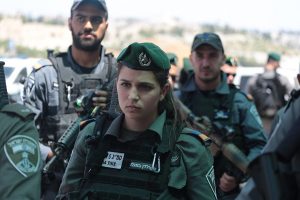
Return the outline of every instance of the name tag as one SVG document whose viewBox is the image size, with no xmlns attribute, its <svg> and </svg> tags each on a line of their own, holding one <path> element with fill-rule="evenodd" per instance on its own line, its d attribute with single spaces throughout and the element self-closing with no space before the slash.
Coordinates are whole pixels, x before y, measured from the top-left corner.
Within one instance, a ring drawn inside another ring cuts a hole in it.
<svg viewBox="0 0 300 200">
<path fill-rule="evenodd" d="M 154 171 L 152 167 L 152 164 L 149 163 L 137 162 L 134 161 L 130 163 L 129 168 L 130 169 L 136 170 L 147 171 L 152 171 L 150 172 Z"/>
<path fill-rule="evenodd" d="M 109 151 L 107 157 L 103 160 L 102 167 L 118 169 L 121 169 L 123 160 L 124 158 L 124 153 L 112 152 Z"/>
</svg>

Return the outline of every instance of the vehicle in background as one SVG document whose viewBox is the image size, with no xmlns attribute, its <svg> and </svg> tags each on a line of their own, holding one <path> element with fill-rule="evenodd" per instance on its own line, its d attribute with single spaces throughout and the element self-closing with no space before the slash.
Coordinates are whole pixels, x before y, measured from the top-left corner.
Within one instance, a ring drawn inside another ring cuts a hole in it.
<svg viewBox="0 0 300 200">
<path fill-rule="evenodd" d="M 34 63 L 37 62 L 38 58 L 0 58 L 0 60 L 5 62 L 4 69 L 6 82 L 7 90 L 10 102 L 13 103 L 22 103 L 21 95 L 23 91 L 24 82 L 25 82 L 27 76 L 31 73 Z"/>
</svg>

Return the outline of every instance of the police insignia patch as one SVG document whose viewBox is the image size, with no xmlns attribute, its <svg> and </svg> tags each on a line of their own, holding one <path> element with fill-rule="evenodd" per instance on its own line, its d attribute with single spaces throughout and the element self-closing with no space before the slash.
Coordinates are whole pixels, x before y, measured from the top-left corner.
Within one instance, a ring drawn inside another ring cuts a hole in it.
<svg viewBox="0 0 300 200">
<path fill-rule="evenodd" d="M 12 137 L 6 142 L 6 143 L 4 147 L 5 154 L 7 158 L 17 171 L 21 173 L 24 177 L 27 177 L 33 173 L 37 172 L 39 168 L 40 163 L 40 159 L 39 146 L 35 140 L 30 137 L 23 135 L 17 135 Z"/>
<path fill-rule="evenodd" d="M 143 51 L 141 54 L 140 52 L 139 58 L 139 62 L 141 66 L 146 67 L 150 66 L 151 62 L 151 59 L 147 57 L 147 56 Z"/>
<path fill-rule="evenodd" d="M 215 180 L 214 169 L 212 166 L 208 172 L 207 171 L 206 178 L 214 194 L 216 199 L 217 199 L 216 188 Z"/>
</svg>

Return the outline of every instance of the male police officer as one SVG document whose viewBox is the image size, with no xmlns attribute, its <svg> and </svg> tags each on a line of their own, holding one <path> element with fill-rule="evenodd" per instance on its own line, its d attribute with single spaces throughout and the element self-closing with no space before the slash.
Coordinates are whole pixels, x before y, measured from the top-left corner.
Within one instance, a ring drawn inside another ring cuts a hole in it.
<svg viewBox="0 0 300 200">
<path fill-rule="evenodd" d="M 197 116 L 207 116 L 213 122 L 218 122 L 224 127 L 230 127 L 230 129 L 223 129 L 222 136 L 227 141 L 232 142 L 242 150 L 246 154 L 248 159 L 251 160 L 259 154 L 265 143 L 265 139 L 261 122 L 255 107 L 253 103 L 249 101 L 245 95 L 237 89 L 228 85 L 226 80 L 226 76 L 220 69 L 225 60 L 223 45 L 218 35 L 213 33 L 202 33 L 195 36 L 192 46 L 192 50 L 190 56 L 190 60 L 195 72 L 188 77 L 186 82 L 181 89 L 180 100 Z M 215 163 L 214 163 L 216 179 L 217 189 L 219 199 L 234 199 L 239 191 L 239 183 L 243 177 L 232 166 L 225 158 L 220 151 L 215 156 Z M 228 130 L 227 132 L 223 130 Z"/>
<path fill-rule="evenodd" d="M 267 61 L 264 67 L 264 72 L 255 76 L 251 77 L 247 82 L 245 90 L 248 96 L 249 96 L 253 99 L 262 120 L 266 135 L 270 133 L 271 124 L 274 117 L 277 111 L 283 106 L 284 106 L 289 98 L 289 94 L 293 88 L 288 79 L 284 76 L 279 74 L 277 71 L 280 66 L 280 62 L 281 58 L 280 54 L 274 52 L 270 52 L 267 57 Z"/>
<path fill-rule="evenodd" d="M 300 117 L 300 90 L 295 90 L 291 92 L 291 97 L 288 103 L 284 107 L 279 110 L 278 116 L 274 122 L 274 127 L 271 132 L 270 137 L 262 153 L 263 154 L 275 155 L 274 158 L 278 152 L 282 154 L 282 151 L 289 152 L 292 158 L 285 160 L 285 164 L 289 165 L 288 175 L 292 176 L 284 180 L 280 183 L 279 181 L 279 191 L 275 191 L 259 190 L 257 184 L 263 184 L 267 188 L 271 188 L 272 184 L 277 184 L 270 182 L 270 178 L 275 179 L 281 176 L 285 174 L 280 171 L 282 168 L 282 164 L 279 169 L 279 162 L 274 162 L 272 163 L 276 171 L 274 174 L 278 177 L 269 177 L 263 176 L 260 181 L 265 181 L 260 183 L 258 180 L 249 179 L 249 180 L 236 200 L 259 200 L 266 199 L 268 192 L 273 193 L 273 197 L 277 199 L 290 199 L 289 198 L 297 199 L 294 195 L 298 195 L 298 196 L 298 200 L 300 196 L 299 192 L 300 186 L 300 179 L 298 171 L 300 164 L 299 138 L 295 137 L 295 135 L 300 135 L 294 130 L 299 130 L 299 125 L 298 124 Z M 259 158 L 252 163 L 253 167 L 259 166 L 262 163 L 259 163 Z M 260 168 L 251 169 L 255 175 L 261 173 L 256 169 L 262 169 Z M 271 165 L 266 166 L 262 165 L 259 167 L 269 167 L 268 171 L 273 170 Z M 300 67 L 299 72 L 297 76 L 298 81 L 300 85 Z M 289 185 L 290 188 L 284 188 L 285 185 Z M 263 155 L 260 157 L 264 159 Z"/>
<path fill-rule="evenodd" d="M 22 199 L 27 200 L 31 199 L 36 200 L 40 199 L 40 191 L 41 175 L 40 171 L 41 167 L 41 159 L 38 141 L 38 133 L 34 124 L 34 114 L 27 108 L 18 104 L 8 104 L 8 100 L 3 69 L 3 62 L 0 61 L 0 125 L 1 129 L 0 136 L 0 172 L 1 176 L 0 181 L 0 199 L 12 200 L 15 199 Z"/>
<path fill-rule="evenodd" d="M 227 76 L 227 83 L 230 84 L 234 84 L 234 79 L 236 75 L 238 66 L 238 63 L 236 58 L 229 56 L 228 56 L 225 61 L 224 65 L 221 68 L 221 69 Z"/>
<path fill-rule="evenodd" d="M 90 92 L 95 90 L 95 97 L 92 98 L 94 104 L 102 107 L 106 105 L 108 92 L 106 91 L 116 74 L 115 61 L 111 54 L 105 54 L 105 49 L 101 44 L 108 26 L 108 13 L 105 0 L 74 0 L 71 10 L 71 15 L 68 21 L 69 28 L 72 34 L 73 42 L 67 52 L 58 54 L 54 56 L 50 55 L 48 60 L 42 60 L 36 65 L 34 70 L 25 83 L 24 98 L 23 98 L 25 105 L 32 109 L 37 115 L 37 121 L 40 131 L 40 136 L 46 144 L 50 140 L 56 141 L 77 116 L 74 106 L 74 103 L 77 98 Z"/>
</svg>

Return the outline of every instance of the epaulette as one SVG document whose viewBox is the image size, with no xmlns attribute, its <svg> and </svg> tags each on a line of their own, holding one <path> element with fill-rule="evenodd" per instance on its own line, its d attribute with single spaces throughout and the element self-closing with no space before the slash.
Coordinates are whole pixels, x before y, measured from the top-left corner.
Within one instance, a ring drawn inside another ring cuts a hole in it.
<svg viewBox="0 0 300 200">
<path fill-rule="evenodd" d="M 8 104 L 4 106 L 1 110 L 1 112 L 8 113 L 10 113 L 18 116 L 23 119 L 25 119 L 29 117 L 34 117 L 34 113 L 28 108 L 23 105 L 15 103 L 11 104 Z"/>
<path fill-rule="evenodd" d="M 188 128 L 184 128 L 182 131 L 183 134 L 186 134 L 191 135 L 195 137 L 199 140 L 200 140 L 203 145 L 208 146 L 212 143 L 212 140 L 207 136 L 199 131 L 192 129 Z"/>
<path fill-rule="evenodd" d="M 46 66 L 52 65 L 52 64 L 49 59 L 42 59 L 38 60 L 34 65 L 33 63 L 33 68 L 36 72 L 37 71 L 43 67 Z"/>
</svg>

